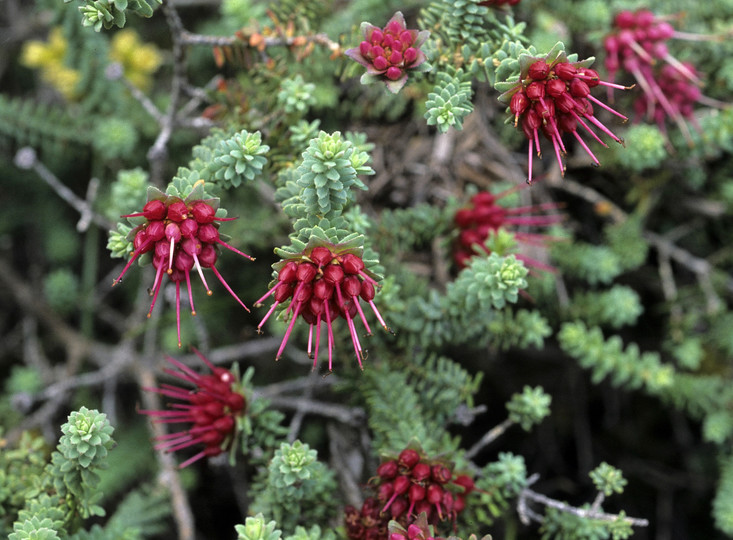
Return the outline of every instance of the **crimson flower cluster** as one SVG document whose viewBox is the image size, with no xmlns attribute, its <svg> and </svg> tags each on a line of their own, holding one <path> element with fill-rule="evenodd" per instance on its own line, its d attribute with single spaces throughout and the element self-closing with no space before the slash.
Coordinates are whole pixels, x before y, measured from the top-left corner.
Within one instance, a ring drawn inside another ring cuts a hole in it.
<svg viewBox="0 0 733 540">
<path fill-rule="evenodd" d="M 158 388 L 145 388 L 145 389 L 183 402 L 172 405 L 172 410 L 141 410 L 140 412 L 153 418 L 155 423 L 172 423 L 191 424 L 188 428 L 178 432 L 156 437 L 155 449 L 173 452 L 197 445 L 203 445 L 203 449 L 179 465 L 183 468 L 205 457 L 216 456 L 228 449 L 233 442 L 237 424 L 237 418 L 246 412 L 246 398 L 236 387 L 238 382 L 233 374 L 224 368 L 216 367 L 202 354 L 194 349 L 197 355 L 211 370 L 210 374 L 200 375 L 187 366 L 171 357 L 166 358 L 176 369 L 165 368 L 163 371 L 194 386 L 192 390 L 169 384 L 163 384 Z"/>
<path fill-rule="evenodd" d="M 389 540 L 439 540 L 441 539 L 431 536 L 429 530 L 427 530 L 414 523 L 409 525 L 404 532 L 392 532 L 389 537 Z"/>
<path fill-rule="evenodd" d="M 617 142 L 623 142 L 594 115 L 594 105 L 606 110 L 626 121 L 626 117 L 591 95 L 591 88 L 601 85 L 622 89 L 626 87 L 601 80 L 596 71 L 583 66 L 582 62 L 572 63 L 560 58 L 549 63 L 544 59 L 538 58 L 528 66 L 526 73 L 522 73 L 520 79 L 514 87 L 502 95 L 501 99 L 509 101 L 509 108 L 514 117 L 515 128 L 519 123 L 529 142 L 528 184 L 532 182 L 532 163 L 534 150 L 541 156 L 539 132 L 552 142 L 555 154 L 562 173 L 565 169 L 561 155 L 567 152 L 561 137 L 565 133 L 571 133 L 591 158 L 596 166 L 601 164 L 578 132 L 579 125 L 594 139 L 602 145 L 607 146 L 591 128 L 590 124 Z"/>
<path fill-rule="evenodd" d="M 367 68 L 367 78 L 362 78 L 362 82 L 368 82 L 373 78 L 384 80 L 391 91 L 396 93 L 403 87 L 407 80 L 409 71 L 415 70 L 425 63 L 426 57 L 420 48 L 429 36 L 429 31 L 408 30 L 402 12 L 396 12 L 384 28 L 379 28 L 366 22 L 362 24 L 361 29 L 364 39 L 357 48 L 350 48 L 343 53 Z"/>
<path fill-rule="evenodd" d="M 329 245 L 308 249 L 297 258 L 283 261 L 278 271 L 277 283 L 254 304 L 260 306 L 267 297 L 273 296 L 274 302 L 258 326 L 258 331 L 280 304 L 288 303 L 285 313 L 290 321 L 277 354 L 277 360 L 281 357 L 296 320 L 300 317 L 310 326 L 307 353 L 314 360 L 313 369 L 317 367 L 321 330 L 324 320 L 327 328 L 328 370 L 332 371 L 332 357 L 334 349 L 333 322 L 340 316 L 347 321 L 359 366 L 363 369 L 364 354 L 355 325 L 356 317 L 360 318 L 369 336 L 372 333 L 359 300 L 368 303 L 383 328 L 389 329 L 373 301 L 378 283 L 367 273 L 363 259 L 354 253 L 340 251 L 337 246 Z"/>
<path fill-rule="evenodd" d="M 472 197 L 470 206 L 459 209 L 454 216 L 454 223 L 460 232 L 453 253 L 455 263 L 460 268 L 467 266 L 470 258 L 476 254 L 476 246 L 489 254 L 489 250 L 485 243 L 490 234 L 501 228 L 510 230 L 517 226 L 522 227 L 546 227 L 561 221 L 565 218 L 560 214 L 545 214 L 547 210 L 557 209 L 559 205 L 555 203 L 548 203 L 511 208 L 499 205 L 498 201 L 523 187 L 516 186 L 500 193 L 479 192 Z M 546 235 L 521 231 L 511 231 L 517 242 L 535 246 L 544 246 L 550 238 Z M 521 254 L 516 254 L 517 258 L 522 260 L 529 266 L 552 272 L 553 268 L 531 257 Z"/>
<path fill-rule="evenodd" d="M 699 86 L 683 75 L 671 65 L 665 65 L 659 72 L 656 83 L 667 101 L 667 108 L 658 101 L 651 100 L 647 94 L 640 95 L 634 103 L 635 112 L 640 117 L 646 115 L 651 111 L 651 116 L 662 132 L 666 131 L 665 124 L 667 117 L 688 119 L 700 132 L 701 128 L 694 115 L 694 106 L 700 99 L 702 94 Z M 683 66 L 691 73 L 697 75 L 695 67 L 690 63 L 684 62 Z M 687 137 L 688 133 L 686 127 L 682 127 L 682 131 Z M 685 126 L 684 121 L 681 126 Z"/>
<path fill-rule="evenodd" d="M 646 112 L 647 118 L 656 120 L 662 129 L 666 118 L 672 119 L 689 140 L 689 132 L 684 121 L 684 117 L 690 117 L 692 104 L 701 98 L 699 88 L 701 81 L 694 67 L 688 63 L 682 63 L 669 53 L 667 42 L 678 35 L 670 23 L 645 9 L 634 12 L 626 11 L 619 12 L 614 19 L 613 29 L 604 39 L 604 46 L 606 53 L 605 66 L 612 81 L 620 70 L 630 73 L 644 92 L 638 99 L 635 105 L 637 112 Z M 664 61 L 663 67 L 658 69 L 658 60 Z"/>
<path fill-rule="evenodd" d="M 377 539 L 387 538 L 386 532 L 389 521 L 394 520 L 406 528 L 413 523 L 418 515 L 424 512 L 428 522 L 433 525 L 446 520 L 455 520 L 465 507 L 465 499 L 475 488 L 473 480 L 467 475 L 455 476 L 453 471 L 442 462 L 435 460 L 428 460 L 415 449 L 407 448 L 401 452 L 397 458 L 384 461 L 377 469 L 377 476 L 372 479 L 372 488 L 377 491 L 375 496 L 367 498 L 360 511 L 350 505 L 345 508 L 345 519 L 348 538 L 352 540 Z"/>
<path fill-rule="evenodd" d="M 243 308 L 249 310 L 234 292 L 221 275 L 215 266 L 218 256 L 217 246 L 222 246 L 247 258 L 253 258 L 223 241 L 220 237 L 217 222 L 236 218 L 216 218 L 216 210 L 209 200 L 197 200 L 187 201 L 177 198 L 171 197 L 163 199 L 153 199 L 146 203 L 141 212 L 122 216 L 129 218 L 144 218 L 145 222 L 132 230 L 134 252 L 113 285 L 119 282 L 135 260 L 143 254 L 150 253 L 156 274 L 151 290 L 152 300 L 148 316 L 150 318 L 163 282 L 163 274 L 167 274 L 170 280 L 175 283 L 176 293 L 176 317 L 179 348 L 181 344 L 180 323 L 180 284 L 184 280 L 187 287 L 191 312 L 196 315 L 189 273 L 195 268 L 209 296 L 213 294 L 204 277 L 203 268 L 209 268 Z"/>
</svg>

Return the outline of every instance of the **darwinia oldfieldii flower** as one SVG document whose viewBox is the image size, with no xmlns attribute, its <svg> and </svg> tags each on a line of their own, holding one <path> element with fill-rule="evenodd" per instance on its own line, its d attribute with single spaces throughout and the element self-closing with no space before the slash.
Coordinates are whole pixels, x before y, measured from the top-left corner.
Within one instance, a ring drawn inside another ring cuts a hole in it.
<svg viewBox="0 0 733 540">
<path fill-rule="evenodd" d="M 604 38 L 604 47 L 606 51 L 605 66 L 612 82 L 619 71 L 625 71 L 631 74 L 644 93 L 635 102 L 635 110 L 641 114 L 645 113 L 648 119 L 654 119 L 663 131 L 665 119 L 670 118 L 675 122 L 686 139 L 691 143 L 691 137 L 684 118 L 692 119 L 692 105 L 703 98 L 699 88 L 703 84 L 694 66 L 680 61 L 670 54 L 667 44 L 669 40 L 674 38 L 691 39 L 700 39 L 704 37 L 677 32 L 666 18 L 657 16 L 649 10 L 644 9 L 633 12 L 627 10 L 619 12 L 614 19 L 612 31 Z M 660 69 L 660 61 L 664 62 Z"/>
<path fill-rule="evenodd" d="M 375 79 L 383 80 L 391 91 L 396 94 L 406 83 L 409 71 L 421 70 L 426 68 L 426 57 L 420 48 L 428 38 L 429 31 L 407 30 L 403 14 L 397 11 L 383 29 L 366 22 L 362 23 L 361 29 L 364 39 L 357 47 L 346 50 L 344 54 L 366 67 L 368 72 L 362 77 L 362 83 L 368 83 Z"/>
<path fill-rule="evenodd" d="M 155 198 L 147 202 L 141 212 L 122 216 L 129 218 L 141 218 L 144 222 L 131 231 L 134 250 L 128 262 L 112 285 L 119 283 L 134 261 L 141 255 L 150 253 L 156 273 L 154 282 L 150 292 L 152 300 L 147 317 L 151 315 L 163 282 L 164 273 L 175 283 L 176 295 L 176 314 L 178 343 L 181 347 L 180 318 L 180 284 L 185 280 L 192 315 L 196 315 L 190 278 L 191 271 L 196 269 L 209 297 L 212 293 L 203 274 L 204 267 L 210 269 L 228 291 L 246 311 L 250 311 L 234 292 L 215 267 L 218 257 L 218 247 L 222 246 L 248 259 L 252 258 L 222 240 L 218 232 L 219 222 L 237 218 L 216 218 L 217 200 L 209 199 L 184 200 L 177 197 L 168 197 L 163 194 L 161 198 Z"/>
<path fill-rule="evenodd" d="M 475 247 L 477 246 L 488 253 L 485 243 L 490 234 L 502 228 L 511 232 L 518 242 L 534 246 L 545 246 L 553 237 L 537 233 L 512 230 L 518 227 L 528 227 L 537 228 L 546 227 L 561 222 L 565 217 L 560 214 L 547 214 L 547 210 L 556 210 L 560 205 L 556 203 L 546 203 L 512 208 L 499 205 L 497 201 L 525 187 L 521 184 L 499 193 L 479 192 L 472 197 L 470 206 L 459 209 L 454 216 L 454 223 L 460 231 L 454 251 L 454 260 L 460 269 L 466 266 L 470 258 L 476 254 Z M 520 253 L 515 256 L 530 266 L 543 270 L 553 271 L 554 269 L 540 261 Z"/>
<path fill-rule="evenodd" d="M 519 124 L 529 142 L 528 161 L 528 184 L 532 182 L 533 155 L 535 151 L 541 158 L 540 132 L 551 142 L 562 174 L 566 171 L 561 156 L 567 153 L 561 136 L 566 133 L 572 134 L 597 167 L 600 163 L 577 130 L 582 127 L 588 135 L 602 145 L 607 146 L 591 128 L 593 126 L 616 142 L 624 143 L 595 116 L 594 106 L 604 109 L 625 121 L 629 119 L 591 95 L 591 89 L 599 85 L 622 89 L 628 87 L 602 81 L 596 71 L 587 67 L 588 61 L 568 62 L 563 53 L 553 60 L 546 58 L 532 58 L 523 62 L 520 78 L 516 85 L 501 95 L 499 99 L 509 104 L 515 127 Z"/>
<path fill-rule="evenodd" d="M 472 478 L 467 475 L 456 475 L 450 466 L 439 460 L 429 460 L 417 450 L 407 447 L 397 458 L 384 461 L 377 469 L 377 475 L 370 480 L 370 486 L 377 494 L 366 499 L 360 511 L 352 506 L 345 507 L 345 520 L 347 533 L 349 540 L 382 539 L 388 538 L 387 527 L 390 520 L 394 520 L 404 527 L 409 528 L 420 514 L 425 513 L 428 523 L 434 525 L 447 520 L 454 520 L 465 508 L 467 496 L 476 489 Z M 417 530 L 413 527 L 412 531 L 417 535 Z"/>
<path fill-rule="evenodd" d="M 234 440 L 238 418 L 244 414 L 246 409 L 246 399 L 238 388 L 239 382 L 230 371 L 213 365 L 204 355 L 194 349 L 195 354 L 210 368 L 211 373 L 203 375 L 197 373 L 186 365 L 170 357 L 166 359 L 177 369 L 165 368 L 164 372 L 194 386 L 193 390 L 169 384 L 163 384 L 158 388 L 146 388 L 144 389 L 181 401 L 172 405 L 170 410 L 141 410 L 140 413 L 150 416 L 154 422 L 161 423 L 190 424 L 191 426 L 178 432 L 157 437 L 155 449 L 170 452 L 181 450 L 192 446 L 203 445 L 203 449 L 179 465 L 183 468 L 203 458 L 219 455 L 230 447 Z"/>
<path fill-rule="evenodd" d="M 284 337 L 277 354 L 277 360 L 281 357 L 296 320 L 300 317 L 310 326 L 307 353 L 314 360 L 313 369 L 317 366 L 322 322 L 327 326 L 328 371 L 332 371 L 332 357 L 334 350 L 333 323 L 339 317 L 345 318 L 348 326 L 359 365 L 363 369 L 362 361 L 365 356 L 356 330 L 355 319 L 360 318 L 368 334 L 372 333 L 359 300 L 369 305 L 383 328 L 389 329 L 373 301 L 377 284 L 366 268 L 362 258 L 356 253 L 331 244 L 307 248 L 299 256 L 282 261 L 276 267 L 278 274 L 277 281 L 271 289 L 255 303 L 259 307 L 268 296 L 273 296 L 274 302 L 258 326 L 258 332 L 279 305 L 286 303 L 285 314 L 290 320 Z"/>
</svg>

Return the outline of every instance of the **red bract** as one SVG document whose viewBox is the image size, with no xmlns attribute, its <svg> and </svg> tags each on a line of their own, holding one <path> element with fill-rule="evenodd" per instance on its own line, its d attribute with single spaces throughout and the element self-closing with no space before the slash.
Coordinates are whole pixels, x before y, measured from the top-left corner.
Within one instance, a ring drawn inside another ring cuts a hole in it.
<svg viewBox="0 0 733 540">
<path fill-rule="evenodd" d="M 391 518 L 387 515 L 380 514 L 379 501 L 373 497 L 369 497 L 364 502 L 360 511 L 350 505 L 345 507 L 345 521 L 347 537 L 351 540 L 383 540 L 387 538 L 388 532 L 388 524 Z"/>
<path fill-rule="evenodd" d="M 258 326 L 258 332 L 280 304 L 287 303 L 285 315 L 290 321 L 277 355 L 280 359 L 298 316 L 310 326 L 307 352 L 314 360 L 313 369 L 317 367 L 322 322 L 326 324 L 328 344 L 328 370 L 332 371 L 332 357 L 334 349 L 333 322 L 339 317 L 346 319 L 359 365 L 363 369 L 362 359 L 364 355 L 355 325 L 356 317 L 360 318 L 369 336 L 371 330 L 359 300 L 368 304 L 383 327 L 389 329 L 373 301 L 377 284 L 374 278 L 367 273 L 363 260 L 354 253 L 344 252 L 334 245 L 323 245 L 306 249 L 300 256 L 282 262 L 278 271 L 277 283 L 254 304 L 259 307 L 265 299 L 272 295 L 275 301 Z"/>
<path fill-rule="evenodd" d="M 519 81 L 499 98 L 508 103 L 515 126 L 520 125 L 529 143 L 528 162 L 528 183 L 532 183 L 532 168 L 534 151 L 541 157 L 540 132 L 551 142 L 562 174 L 566 171 L 561 156 L 567 152 L 562 139 L 563 133 L 571 133 L 597 166 L 601 164 L 577 131 L 581 126 L 591 137 L 604 146 L 607 146 L 592 129 L 591 125 L 617 142 L 622 143 L 621 139 L 595 117 L 594 106 L 604 109 L 626 121 L 626 117 L 591 95 L 591 89 L 599 85 L 623 89 L 627 87 L 603 81 L 595 71 L 585 66 L 588 62 L 569 62 L 561 55 L 548 62 L 548 58 L 537 58 L 525 63 Z"/>
<path fill-rule="evenodd" d="M 700 99 L 701 95 L 698 88 L 702 83 L 695 69 L 691 64 L 681 62 L 669 53 L 667 42 L 674 37 L 683 37 L 690 40 L 696 37 L 676 32 L 666 17 L 659 17 L 650 11 L 643 9 L 635 12 L 622 11 L 615 17 L 612 30 L 604 39 L 604 46 L 606 53 L 605 66 L 612 82 L 619 71 L 625 71 L 631 74 L 643 91 L 643 95 L 638 99 L 635 105 L 637 112 L 645 111 L 648 119 L 653 119 L 662 125 L 667 118 L 672 118 L 690 143 L 691 138 L 684 119 L 691 117 L 691 104 Z M 659 68 L 659 60 L 664 61 L 663 67 Z M 671 86 L 672 79 L 678 83 Z"/>
<path fill-rule="evenodd" d="M 526 186 L 518 185 L 500 193 L 479 192 L 471 198 L 471 204 L 458 210 L 454 217 L 454 222 L 459 231 L 454 250 L 454 261 L 461 268 L 467 266 L 471 257 L 476 256 L 476 246 L 488 253 L 489 251 L 485 243 L 489 236 L 501 228 L 512 233 L 517 242 L 533 246 L 544 246 L 553 238 L 546 235 L 527 231 L 528 228 L 544 228 L 560 222 L 564 219 L 563 215 L 545 213 L 560 206 L 555 203 L 548 203 L 510 208 L 499 205 L 499 200 Z M 534 258 L 519 253 L 514 255 L 528 265 L 542 270 L 553 271 L 553 268 Z"/>
<path fill-rule="evenodd" d="M 407 529 L 407 538 L 418 538 L 419 528 L 411 528 L 418 516 L 424 512 L 427 519 L 425 523 L 435 525 L 442 521 L 455 519 L 465 507 L 465 497 L 475 490 L 472 479 L 466 475 L 455 476 L 451 465 L 438 460 L 429 459 L 415 448 L 407 448 L 395 459 L 386 460 L 377 468 L 377 476 L 370 480 L 370 488 L 374 490 L 374 497 L 368 497 L 360 513 L 353 508 L 347 509 L 346 518 L 348 538 L 354 540 L 369 538 L 366 534 L 368 527 L 363 526 L 366 520 L 380 527 L 391 518 Z M 388 538 L 384 535 L 376 538 Z"/>
<path fill-rule="evenodd" d="M 203 449 L 179 465 L 183 468 L 205 457 L 218 455 L 227 449 L 233 443 L 238 417 L 244 414 L 246 407 L 246 398 L 234 388 L 238 382 L 230 371 L 215 366 L 198 351 L 194 350 L 197 355 L 211 370 L 210 374 L 200 375 L 184 364 L 170 357 L 166 358 L 176 369 L 165 368 L 165 372 L 194 386 L 193 390 L 163 383 L 159 388 L 145 388 L 145 390 L 155 392 L 182 402 L 172 405 L 172 410 L 141 410 L 140 413 L 148 415 L 157 423 L 172 423 L 191 424 L 187 429 L 156 438 L 156 449 L 171 452 L 197 445 L 203 445 Z"/>
<path fill-rule="evenodd" d="M 364 39 L 358 47 L 347 50 L 343 53 L 367 68 L 367 78 L 362 77 L 362 82 L 368 82 L 372 76 L 385 81 L 390 91 L 396 93 L 404 86 L 408 77 L 407 72 L 415 70 L 425 63 L 426 59 L 425 55 L 420 49 L 429 35 L 429 31 L 408 30 L 403 16 L 401 12 L 396 12 L 384 28 L 379 28 L 365 22 L 360 26 Z"/>
<path fill-rule="evenodd" d="M 216 211 L 211 200 L 183 200 L 173 197 L 167 197 L 163 199 L 154 199 L 145 204 L 142 212 L 121 216 L 129 218 L 143 218 L 144 222 L 131 231 L 134 250 L 129 260 L 113 284 L 119 283 L 134 261 L 143 254 L 150 253 L 156 273 L 151 292 L 152 300 L 148 316 L 150 318 L 163 282 L 164 273 L 175 283 L 176 293 L 176 315 L 178 343 L 181 347 L 180 318 L 180 283 L 185 280 L 192 315 L 196 315 L 190 279 L 190 272 L 195 269 L 201 280 L 208 295 L 212 294 L 204 276 L 202 268 L 210 268 L 222 284 L 244 309 L 249 310 L 234 292 L 215 267 L 218 256 L 218 247 L 222 246 L 246 258 L 253 258 L 221 240 L 218 230 L 219 222 L 235 218 L 215 218 Z"/>
</svg>

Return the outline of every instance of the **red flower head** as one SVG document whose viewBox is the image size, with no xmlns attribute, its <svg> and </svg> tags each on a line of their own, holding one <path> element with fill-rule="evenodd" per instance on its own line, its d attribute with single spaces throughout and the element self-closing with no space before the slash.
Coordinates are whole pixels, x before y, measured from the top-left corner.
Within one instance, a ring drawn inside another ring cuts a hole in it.
<svg viewBox="0 0 733 540">
<path fill-rule="evenodd" d="M 190 279 L 190 271 L 196 270 L 208 294 L 212 294 L 204 276 L 202 268 L 209 268 L 229 292 L 245 310 L 250 311 L 233 291 L 215 267 L 220 245 L 248 259 L 253 259 L 222 240 L 218 231 L 219 222 L 237 219 L 217 217 L 218 199 L 201 199 L 195 197 L 203 191 L 195 189 L 185 200 L 155 190 L 141 212 L 122 216 L 140 222 L 129 234 L 134 248 L 131 257 L 113 284 L 117 284 L 139 256 L 149 254 L 157 273 L 151 290 L 152 300 L 148 316 L 150 317 L 163 282 L 163 274 L 167 274 L 176 287 L 176 316 L 179 348 L 181 344 L 180 323 L 180 283 L 185 280 L 192 315 L 196 315 Z"/>
<path fill-rule="evenodd" d="M 309 324 L 308 355 L 314 359 L 313 369 L 317 365 L 322 322 L 326 322 L 328 341 L 328 370 L 332 371 L 332 355 L 334 350 L 333 323 L 339 317 L 346 319 L 359 365 L 363 369 L 362 359 L 364 355 L 355 325 L 356 317 L 360 318 L 370 336 L 371 330 L 362 308 L 360 300 L 369 305 L 383 327 L 389 330 L 373 301 L 378 283 L 367 269 L 359 253 L 343 245 L 339 246 L 327 243 L 310 245 L 300 254 L 282 261 L 275 266 L 277 270 L 277 283 L 254 304 L 260 306 L 267 297 L 273 296 L 275 301 L 258 326 L 258 331 L 280 304 L 287 303 L 285 315 L 290 321 L 277 355 L 278 360 L 281 356 L 296 320 L 299 317 Z"/>
<path fill-rule="evenodd" d="M 451 465 L 440 460 L 430 460 L 419 450 L 412 448 L 405 448 L 398 456 L 384 461 L 377 469 L 377 475 L 370 480 L 370 487 L 376 494 L 366 500 L 360 513 L 352 507 L 346 511 L 347 532 L 351 540 L 366 538 L 364 523 L 365 519 L 379 527 L 392 519 L 415 534 L 408 538 L 417 538 L 418 530 L 410 527 L 423 512 L 427 523 L 434 525 L 446 520 L 455 520 L 465 507 L 465 499 L 475 488 L 473 481 L 468 475 L 455 475 Z M 351 526 L 355 523 L 363 526 Z"/>
<path fill-rule="evenodd" d="M 561 222 L 565 217 L 560 214 L 547 214 L 546 211 L 557 209 L 560 205 L 556 203 L 547 203 L 513 208 L 499 205 L 497 201 L 527 186 L 521 184 L 498 194 L 479 192 L 471 198 L 471 205 L 458 210 L 454 217 L 454 224 L 460 230 L 454 252 L 454 260 L 460 268 L 467 266 L 469 259 L 476 254 L 476 246 L 487 252 L 490 252 L 485 243 L 490 234 L 497 232 L 500 228 L 511 232 L 515 240 L 528 245 L 543 246 L 553 238 L 546 235 L 515 230 L 518 226 L 523 229 L 545 227 Z M 516 254 L 517 258 L 529 265 L 542 270 L 553 271 L 554 269 L 538 260 L 521 254 Z"/>
<path fill-rule="evenodd" d="M 178 369 L 164 369 L 165 372 L 195 386 L 193 390 L 163 383 L 159 388 L 145 388 L 145 390 L 156 392 L 183 402 L 172 405 L 172 410 L 141 410 L 140 413 L 148 415 L 159 423 L 172 423 L 191 424 L 187 429 L 156 438 L 156 449 L 171 452 L 197 445 L 204 445 L 202 450 L 178 466 L 183 468 L 205 457 L 218 455 L 230 448 L 233 443 L 238 419 L 246 412 L 246 399 L 241 391 L 237 389 L 239 382 L 233 373 L 225 369 L 216 367 L 198 351 L 194 349 L 199 358 L 210 368 L 211 374 L 200 375 L 184 364 L 170 357 L 166 359 Z"/>
<path fill-rule="evenodd" d="M 362 23 L 361 28 L 364 39 L 358 47 L 346 50 L 344 54 L 350 57 L 367 68 L 367 73 L 362 77 L 361 82 L 366 84 L 375 80 L 384 80 L 391 92 L 396 93 L 404 86 L 408 77 L 407 72 L 416 70 L 423 71 L 429 69 L 425 55 L 420 48 L 429 36 L 429 31 L 408 30 L 402 13 L 397 11 L 384 28 L 378 28 L 366 22 Z"/>
<path fill-rule="evenodd" d="M 619 70 L 631 73 L 644 94 L 637 100 L 635 107 L 638 112 L 646 112 L 647 118 L 656 120 L 662 129 L 666 118 L 671 118 L 678 126 L 688 141 L 692 142 L 684 117 L 691 118 L 691 105 L 702 97 L 699 88 L 702 84 L 695 68 L 691 64 L 681 62 L 669 53 L 667 43 L 671 38 L 697 39 L 702 37 L 677 32 L 668 21 L 668 18 L 659 17 L 644 8 L 635 12 L 623 11 L 615 16 L 612 31 L 603 39 L 606 52 L 605 66 L 612 82 Z M 659 60 L 666 62 L 659 70 Z"/>
<path fill-rule="evenodd" d="M 529 164 L 528 183 L 532 183 L 532 163 L 534 150 L 541 156 L 540 131 L 552 144 L 561 172 L 565 170 L 561 155 L 567 152 L 561 137 L 565 133 L 571 133 L 597 166 L 601 164 L 578 132 L 579 125 L 594 139 L 602 145 L 607 146 L 590 127 L 590 124 L 620 144 L 622 140 L 597 119 L 594 113 L 594 106 L 604 109 L 626 121 L 627 118 L 591 95 L 591 89 L 600 85 L 623 89 L 627 88 L 600 80 L 598 73 L 588 67 L 590 61 L 568 62 L 564 52 L 537 58 L 524 55 L 520 57 L 521 72 L 519 80 L 498 98 L 507 103 L 514 118 L 514 126 L 520 125 L 529 142 Z"/>
</svg>

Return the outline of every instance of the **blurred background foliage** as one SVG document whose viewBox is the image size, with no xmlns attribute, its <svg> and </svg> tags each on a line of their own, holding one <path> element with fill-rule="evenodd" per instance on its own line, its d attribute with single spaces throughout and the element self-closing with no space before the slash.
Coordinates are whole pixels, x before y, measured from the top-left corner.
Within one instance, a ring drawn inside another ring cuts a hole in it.
<svg viewBox="0 0 733 540">
<path fill-rule="evenodd" d="M 45 524 L 62 538 L 186 538 L 227 538 L 240 537 L 276 538 L 275 526 L 292 538 L 345 538 L 342 503 L 359 506 L 381 456 L 396 454 L 416 439 L 428 455 L 443 456 L 475 474 L 480 491 L 457 525 L 457 534 L 491 534 L 495 538 L 625 538 L 630 531 L 567 512 L 530 497 L 539 493 L 577 509 L 614 494 L 602 510 L 650 520 L 648 527 L 634 527 L 634 537 L 660 540 L 733 537 L 733 343 L 731 218 L 733 211 L 733 5 L 730 1 L 524 0 L 514 7 L 488 8 L 473 0 L 262 0 L 197 0 L 82 2 L 5 0 L 0 7 L 0 281 L 0 532 L 29 538 Z M 105 248 L 120 216 L 141 210 L 149 185 L 162 189 L 186 167 L 202 176 L 234 220 L 221 225 L 231 243 L 256 258 L 252 263 L 225 252 L 217 267 L 249 308 L 266 292 L 273 277 L 274 247 L 289 245 L 293 224 L 279 203 L 296 193 L 304 153 L 321 132 L 342 132 L 344 145 L 366 161 L 354 164 L 367 190 L 353 190 L 343 215 L 352 232 L 363 233 L 385 279 L 375 300 L 395 334 L 375 330 L 362 373 L 353 360 L 345 328 L 336 334 L 336 369 L 328 378 L 310 373 L 305 325 L 297 325 L 282 360 L 273 361 L 286 325 L 272 318 L 258 336 L 263 309 L 242 310 L 217 282 L 211 298 L 194 286 L 197 317 L 182 316 L 183 347 L 178 347 L 170 286 L 150 319 L 145 318 L 154 273 L 148 265 L 125 274 L 124 286 L 110 287 L 123 266 Z M 670 54 L 693 65 L 704 82 L 687 139 L 673 122 L 661 127 L 633 113 L 640 89 L 614 93 L 613 107 L 629 116 L 629 123 L 608 122 L 626 144 L 597 149 L 601 168 L 570 143 L 564 179 L 550 155 L 535 161 L 535 184 L 525 187 L 526 139 L 512 125 L 493 85 L 527 47 L 543 54 L 560 41 L 580 58 L 594 57 L 603 79 L 604 41 L 619 10 L 651 9 L 681 32 L 669 44 Z M 235 465 L 213 458 L 177 472 L 172 458 L 153 451 L 148 423 L 136 410 L 151 407 L 141 388 L 153 386 L 167 353 L 192 365 L 192 344 L 217 364 L 251 366 L 249 421 Z M 114 427 L 115 445 L 93 484 L 107 516 L 61 528 L 41 485 L 17 479 L 41 478 L 70 412 L 83 406 L 103 411 Z M 400 94 L 390 94 L 382 84 L 360 85 L 361 67 L 341 53 L 361 41 L 360 22 L 383 25 L 399 9 L 411 28 L 430 28 L 433 39 L 424 46 L 433 72 L 412 74 Z M 540 232 L 526 221 L 490 237 L 464 269 L 453 258 L 461 233 L 454 216 L 479 192 L 499 193 L 520 185 L 500 205 L 549 209 L 563 218 Z M 315 475 L 321 480 L 292 493 L 281 461 L 293 453 L 309 457 L 299 480 Z M 82 9 L 108 9 L 98 25 L 82 26 Z M 501 439 L 486 438 L 497 426 Z"/>
</svg>

